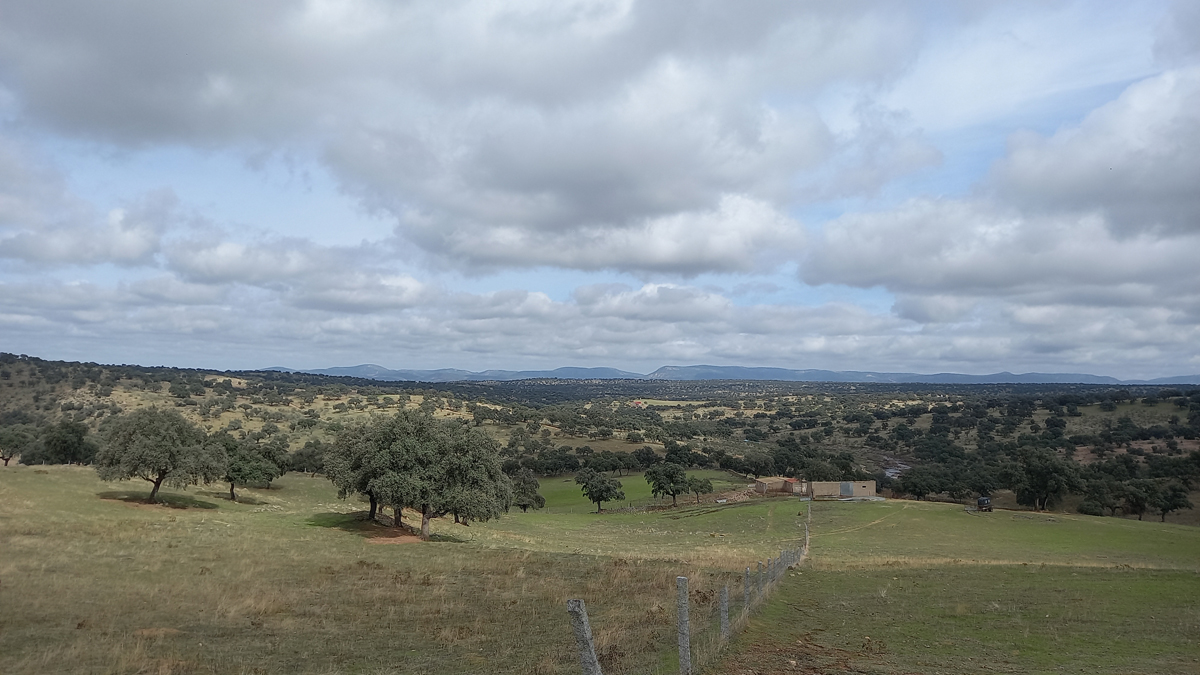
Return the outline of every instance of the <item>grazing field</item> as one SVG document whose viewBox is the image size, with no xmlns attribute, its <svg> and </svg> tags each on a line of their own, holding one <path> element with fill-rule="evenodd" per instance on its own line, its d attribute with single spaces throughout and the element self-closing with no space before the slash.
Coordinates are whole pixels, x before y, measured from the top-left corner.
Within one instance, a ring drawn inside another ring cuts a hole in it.
<svg viewBox="0 0 1200 675">
<path fill-rule="evenodd" d="M 681 495 L 679 509 L 615 509 L 598 515 L 569 478 L 543 479 L 547 508 L 466 527 L 437 520 L 434 542 L 425 543 L 385 523 L 365 523 L 362 503 L 339 500 L 327 480 L 288 473 L 270 490 L 245 489 L 242 501 L 231 503 L 220 486 L 166 493 L 166 506 L 140 504 L 148 490 L 138 483 L 103 483 L 87 468 L 11 466 L 0 471 L 0 673 L 577 673 L 578 665 L 564 607 L 569 597 L 586 599 L 605 673 L 674 673 L 674 576 L 692 578 L 693 625 L 712 634 L 715 589 L 728 582 L 740 609 L 740 569 L 797 543 L 808 505 L 784 498 L 695 505 Z M 1000 672 L 1175 673 L 1200 672 L 1200 530 L 1168 523 L 1027 512 L 965 513 L 961 506 L 907 501 L 816 504 L 810 560 L 783 581 L 708 672 L 957 673 Z M 630 506 L 655 504 L 641 475 L 622 477 Z M 733 489 L 746 482 L 716 471 L 699 473 Z M 696 651 L 712 648 L 703 636 L 693 642 Z"/>
<path fill-rule="evenodd" d="M 1200 672 L 1200 529 L 1177 525 L 1060 514 L 1003 511 L 972 515 L 953 505 L 895 501 L 865 504 L 816 503 L 813 513 L 813 534 L 809 561 L 789 576 L 718 663 L 709 668 L 711 673 L 1171 673 Z"/>
<path fill-rule="evenodd" d="M 561 479 L 546 480 L 547 509 L 465 527 L 437 520 L 434 542 L 423 543 L 389 526 L 363 522 L 364 504 L 339 500 L 327 480 L 288 473 L 270 490 L 244 489 L 242 501 L 231 504 L 221 486 L 163 493 L 168 505 L 148 506 L 137 502 L 149 492 L 142 483 L 100 483 L 92 469 L 62 466 L 39 468 L 13 465 L 0 473 L 0 673 L 490 673 L 499 672 L 576 673 L 578 666 L 564 605 L 569 597 L 586 599 L 606 672 L 669 672 L 672 665 L 674 576 L 691 575 L 695 595 L 710 602 L 693 610 L 696 623 L 712 622 L 712 589 L 752 558 L 764 558 L 795 541 L 800 519 L 795 501 L 759 500 L 714 513 L 712 505 L 640 513 L 594 514 L 577 489 L 557 489 Z M 625 477 L 629 501 L 651 501 L 642 477 Z"/>
</svg>

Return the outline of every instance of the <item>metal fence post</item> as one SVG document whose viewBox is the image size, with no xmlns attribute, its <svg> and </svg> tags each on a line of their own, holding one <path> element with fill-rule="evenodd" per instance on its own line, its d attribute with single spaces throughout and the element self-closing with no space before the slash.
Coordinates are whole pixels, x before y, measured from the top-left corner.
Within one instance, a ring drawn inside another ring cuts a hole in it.
<svg viewBox="0 0 1200 675">
<path fill-rule="evenodd" d="M 677 638 L 679 654 L 680 671 L 681 675 L 691 675 L 690 635 L 689 628 L 688 605 L 689 601 L 688 594 L 688 578 L 683 576 L 677 576 Z"/>
<path fill-rule="evenodd" d="M 720 633 L 722 640 L 728 639 L 730 633 L 729 618 L 729 590 L 728 585 L 724 585 L 721 591 L 720 598 Z"/>
<path fill-rule="evenodd" d="M 567 603 L 568 612 L 571 616 L 572 625 L 579 651 L 581 668 L 584 675 L 603 675 L 595 652 L 589 623 L 585 605 L 583 599 L 570 599 Z"/>
</svg>

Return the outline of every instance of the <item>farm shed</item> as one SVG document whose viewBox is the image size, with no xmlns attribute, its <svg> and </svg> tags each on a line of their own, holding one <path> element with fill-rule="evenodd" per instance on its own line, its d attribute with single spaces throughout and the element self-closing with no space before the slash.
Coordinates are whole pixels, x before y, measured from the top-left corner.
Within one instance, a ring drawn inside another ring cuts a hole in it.
<svg viewBox="0 0 1200 675">
<path fill-rule="evenodd" d="M 876 497 L 876 483 L 873 479 L 867 481 L 813 481 L 809 483 L 809 494 L 816 499 L 833 499 L 853 497 Z"/>
<path fill-rule="evenodd" d="M 761 494 L 790 494 L 800 492 L 800 483 L 797 479 L 777 476 L 771 477 L 762 477 L 755 480 L 755 491 Z"/>
</svg>

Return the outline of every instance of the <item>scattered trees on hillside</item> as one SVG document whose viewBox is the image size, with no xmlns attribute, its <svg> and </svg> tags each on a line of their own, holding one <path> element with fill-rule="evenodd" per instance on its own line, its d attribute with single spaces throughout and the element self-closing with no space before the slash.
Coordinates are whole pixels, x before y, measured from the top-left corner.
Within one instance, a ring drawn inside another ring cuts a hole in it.
<svg viewBox="0 0 1200 675">
<path fill-rule="evenodd" d="M 153 487 L 147 501 L 155 502 L 162 484 L 179 487 L 201 482 L 208 483 L 218 480 L 225 475 L 225 456 L 220 444 L 208 442 L 204 432 L 175 411 L 145 408 L 112 419 L 104 430 L 104 445 L 96 454 L 95 460 L 97 472 L 100 478 L 107 481 L 139 478 L 151 483 Z"/>
<path fill-rule="evenodd" d="M 689 490 L 688 480 L 683 467 L 677 464 L 669 462 L 665 462 L 655 465 L 646 470 L 644 477 L 651 487 L 652 496 L 657 497 L 671 496 L 673 505 L 677 505 L 676 496 Z"/>
<path fill-rule="evenodd" d="M 1063 459 L 1049 449 L 1032 449 L 1020 454 L 1019 466 L 1020 470 L 1012 482 L 1019 504 L 1031 506 L 1036 510 L 1046 510 L 1060 501 L 1068 492 L 1079 492 L 1083 486 L 1076 468 L 1073 463 Z"/>
<path fill-rule="evenodd" d="M 701 494 L 711 494 L 714 490 L 711 480 L 692 476 L 687 479 L 687 490 L 695 495 L 697 505 L 700 501 Z"/>
<path fill-rule="evenodd" d="M 324 468 L 324 457 L 327 446 L 319 439 L 311 439 L 306 441 L 304 446 L 290 454 L 289 465 L 290 470 L 306 473 L 322 473 Z"/>
<path fill-rule="evenodd" d="M 521 469 L 513 479 L 513 505 L 521 508 L 522 512 L 527 512 L 528 508 L 540 509 L 545 506 L 545 498 L 539 493 L 540 485 L 534 473 L 529 469 Z"/>
<path fill-rule="evenodd" d="M 662 460 L 651 446 L 644 446 L 632 452 L 632 456 L 639 466 L 646 467 L 650 467 Z"/>
<path fill-rule="evenodd" d="M 27 445 L 21 454 L 20 463 L 28 465 L 37 464 L 88 464 L 92 462 L 97 452 L 97 445 L 90 437 L 88 428 L 84 423 L 65 420 L 42 429 L 39 438 Z"/>
<path fill-rule="evenodd" d="M 1195 507 L 1188 498 L 1188 490 L 1181 484 L 1170 484 L 1156 492 L 1151 502 L 1152 507 L 1160 513 L 1160 522 L 1165 522 L 1165 518 L 1168 514 L 1181 509 L 1191 509 Z"/>
<path fill-rule="evenodd" d="M 581 490 L 584 496 L 597 505 L 597 513 L 601 512 L 603 502 L 618 501 L 625 498 L 621 482 L 589 468 L 585 468 L 576 475 L 575 482 L 581 486 Z"/>
<path fill-rule="evenodd" d="M 235 486 L 266 485 L 284 473 L 289 459 L 285 450 L 274 444 L 261 444 L 246 440 L 239 440 L 222 431 L 211 438 L 209 442 L 221 446 L 226 458 L 224 481 L 229 483 L 230 501 L 237 501 Z"/>
<path fill-rule="evenodd" d="M 379 505 L 392 506 L 396 525 L 400 526 L 402 509 L 408 507 L 422 513 L 421 537 L 429 539 L 431 519 L 453 514 L 461 522 L 484 521 L 497 517 L 513 503 L 512 482 L 502 471 L 498 444 L 483 432 L 452 421 L 438 421 L 427 412 L 403 410 L 390 417 L 381 417 L 347 426 L 339 435 L 325 457 L 326 474 L 337 487 L 342 498 L 354 493 L 366 495 L 371 503 L 370 518 L 374 518 Z"/>
<path fill-rule="evenodd" d="M 12 459 L 21 455 L 35 442 L 36 436 L 32 430 L 26 429 L 24 425 L 15 425 L 10 427 L 0 427 L 0 458 L 7 467 Z"/>
</svg>

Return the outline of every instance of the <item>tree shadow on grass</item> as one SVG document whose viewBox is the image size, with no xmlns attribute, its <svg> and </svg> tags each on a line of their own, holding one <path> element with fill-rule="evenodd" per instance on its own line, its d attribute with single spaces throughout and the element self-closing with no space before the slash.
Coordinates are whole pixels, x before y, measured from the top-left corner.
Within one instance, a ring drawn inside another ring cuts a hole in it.
<svg viewBox="0 0 1200 675">
<path fill-rule="evenodd" d="M 267 505 L 269 502 L 259 500 L 240 493 L 237 496 L 236 503 L 246 505 Z M 228 491 L 198 491 L 197 494 L 229 502 Z"/>
<path fill-rule="evenodd" d="M 202 509 L 215 509 L 219 508 L 218 504 L 198 499 L 185 495 L 165 493 L 160 493 L 157 497 L 157 501 L 153 503 L 146 502 L 150 492 L 128 490 L 124 491 L 109 491 L 97 493 L 100 499 L 121 501 L 132 504 L 148 506 L 159 506 L 177 509 L 197 508 Z"/>
<path fill-rule="evenodd" d="M 348 513 L 327 512 L 313 514 L 306 521 L 311 526 L 333 528 L 358 534 L 368 539 L 395 539 L 419 537 L 419 530 L 406 523 L 399 528 L 368 519 L 367 512 L 359 511 Z M 436 542 L 463 543 L 467 540 L 444 534 L 433 534 L 429 541 Z"/>
</svg>

